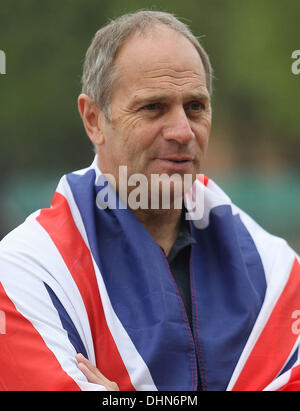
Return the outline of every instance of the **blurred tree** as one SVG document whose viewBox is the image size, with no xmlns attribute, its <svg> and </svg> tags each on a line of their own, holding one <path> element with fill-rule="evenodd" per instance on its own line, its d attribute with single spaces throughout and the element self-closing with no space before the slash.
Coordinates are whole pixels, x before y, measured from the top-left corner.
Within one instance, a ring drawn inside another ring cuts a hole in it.
<svg viewBox="0 0 300 411">
<path fill-rule="evenodd" d="M 81 88 L 80 81 L 82 65 L 87 47 L 97 28 L 105 23 L 108 17 L 105 13 L 106 2 L 99 7 L 99 1 L 89 1 L 88 8 L 86 1 L 61 1 L 41 2 L 34 0 L 23 2 L 14 0 L 4 2 L 0 9 L 1 29 L 1 45 L 7 52 L 7 77 L 1 80 L 1 172 L 15 168 L 22 170 L 26 169 L 41 168 L 61 170 L 75 164 L 79 167 L 90 161 L 92 149 L 85 136 L 77 110 L 76 100 Z"/>
<path fill-rule="evenodd" d="M 298 122 L 298 93 L 300 78 L 291 73 L 291 52 L 299 48 L 298 19 L 300 12 L 300 2 L 296 0 L 282 1 L 226 0 L 157 1 L 155 5 L 150 1 L 128 0 L 125 4 L 115 0 L 55 0 L 44 2 L 29 0 L 22 2 L 15 0 L 1 2 L 0 19 L 1 48 L 7 53 L 7 76 L 1 79 L 1 173 L 14 166 L 21 169 L 40 167 L 62 169 L 84 165 L 91 157 L 91 147 L 85 136 L 77 110 L 76 98 L 80 90 L 81 69 L 86 50 L 96 30 L 111 18 L 136 9 L 149 8 L 164 10 L 173 12 L 189 24 L 197 35 L 204 36 L 201 40 L 211 56 L 215 71 L 214 121 L 226 138 L 232 139 L 237 146 L 242 163 L 246 164 L 257 159 L 257 148 L 263 143 L 280 147 L 289 162 L 298 160 L 294 149 L 300 145 Z"/>
<path fill-rule="evenodd" d="M 0 189 L 9 186 L 23 174 L 33 175 L 45 173 L 46 181 L 56 181 L 61 174 L 86 166 L 92 161 L 93 155 L 92 147 L 86 135 L 77 110 L 77 98 L 81 88 L 80 80 L 84 56 L 94 34 L 105 23 L 121 14 L 141 9 L 152 9 L 172 12 L 190 26 L 210 55 L 215 72 L 213 103 L 213 121 L 212 140 L 222 149 L 211 154 L 217 157 L 214 164 L 218 164 L 230 149 L 234 154 L 230 159 L 230 166 L 239 170 L 253 168 L 262 170 L 269 161 L 272 166 L 299 168 L 300 135 L 299 128 L 299 107 L 300 75 L 294 75 L 291 70 L 293 50 L 300 49 L 299 30 L 300 2 L 296 0 L 181 0 L 128 0 L 124 3 L 117 0 L 53 0 L 49 1 L 27 0 L 2 0 L 0 10 L 0 49 L 6 52 L 6 74 L 0 76 Z"/>
</svg>

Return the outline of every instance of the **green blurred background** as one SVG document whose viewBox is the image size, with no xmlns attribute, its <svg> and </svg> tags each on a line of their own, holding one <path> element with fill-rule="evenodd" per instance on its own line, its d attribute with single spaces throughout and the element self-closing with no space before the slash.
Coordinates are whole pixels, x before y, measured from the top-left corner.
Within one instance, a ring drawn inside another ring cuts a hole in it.
<svg viewBox="0 0 300 411">
<path fill-rule="evenodd" d="M 231 197 L 235 203 L 247 212 L 269 231 L 285 238 L 299 253 L 300 247 L 300 167 L 299 163 L 300 143 L 299 119 L 300 105 L 300 76 L 292 73 L 292 51 L 300 49 L 300 0 L 183 0 L 162 1 L 132 0 L 123 1 L 109 0 L 25 0 L 0 0 L 0 49 L 6 52 L 6 75 L 0 75 L 0 238 L 23 221 L 28 213 L 49 205 L 60 175 L 90 165 L 94 155 L 91 144 L 85 134 L 77 109 L 77 97 L 81 89 L 80 78 L 85 52 L 96 30 L 109 20 L 121 14 L 141 9 L 152 9 L 172 12 L 189 25 L 197 36 L 201 36 L 202 43 L 209 54 L 215 71 L 213 102 L 213 125 L 209 150 L 204 172 L 218 183 Z"/>
</svg>

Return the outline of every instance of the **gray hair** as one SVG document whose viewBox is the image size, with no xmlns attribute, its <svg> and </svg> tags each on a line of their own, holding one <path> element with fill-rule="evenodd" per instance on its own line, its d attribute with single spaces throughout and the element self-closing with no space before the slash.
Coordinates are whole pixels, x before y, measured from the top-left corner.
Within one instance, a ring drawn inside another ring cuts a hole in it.
<svg viewBox="0 0 300 411">
<path fill-rule="evenodd" d="M 117 72 L 115 62 L 115 58 L 118 50 L 128 38 L 138 31 L 142 32 L 147 28 L 153 27 L 155 25 L 164 25 L 183 35 L 194 45 L 200 56 L 206 75 L 206 84 L 210 95 L 212 90 L 212 69 L 208 55 L 202 47 L 198 40 L 189 29 L 187 25 L 177 19 L 173 14 L 159 11 L 139 11 L 134 13 L 125 14 L 110 22 L 105 26 L 97 31 L 87 51 L 84 63 L 82 79 L 82 92 L 86 94 L 103 110 L 105 117 L 109 120 L 110 116 L 109 109 L 114 83 L 117 77 Z"/>
</svg>

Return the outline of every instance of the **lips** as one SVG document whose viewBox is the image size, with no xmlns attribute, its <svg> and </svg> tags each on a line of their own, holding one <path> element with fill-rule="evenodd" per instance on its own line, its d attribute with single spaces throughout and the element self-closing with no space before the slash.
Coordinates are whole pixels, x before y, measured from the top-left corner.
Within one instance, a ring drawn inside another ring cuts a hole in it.
<svg viewBox="0 0 300 411">
<path fill-rule="evenodd" d="M 188 170 L 193 160 L 192 156 L 183 155 L 185 156 L 173 155 L 175 156 L 166 156 L 158 158 L 159 162 L 164 166 L 162 167 L 175 172 L 186 171 Z"/>
<path fill-rule="evenodd" d="M 177 156 L 168 156 L 160 158 L 160 160 L 164 160 L 169 161 L 180 163 L 181 162 L 186 162 L 194 160 L 192 156 L 181 156 L 175 155 Z"/>
</svg>

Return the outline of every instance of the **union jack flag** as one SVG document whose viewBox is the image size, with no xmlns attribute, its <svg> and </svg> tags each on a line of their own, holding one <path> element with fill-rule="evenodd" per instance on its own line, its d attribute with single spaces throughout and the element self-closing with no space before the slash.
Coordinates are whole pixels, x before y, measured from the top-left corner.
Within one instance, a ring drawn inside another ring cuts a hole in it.
<svg viewBox="0 0 300 411">
<path fill-rule="evenodd" d="M 0 242 L 0 390 L 105 390 L 102 386 L 89 383 L 77 366 L 75 355 L 80 351 L 109 379 L 118 383 L 120 390 L 159 391 L 192 391 L 197 389 L 197 363 L 203 390 L 300 390 L 299 336 L 300 332 L 300 270 L 299 257 L 284 240 L 270 234 L 260 227 L 254 220 L 232 203 L 229 197 L 210 179 L 202 177 L 195 182 L 203 192 L 204 212 L 200 219 L 190 222 L 191 232 L 196 241 L 192 246 L 190 262 L 193 332 L 190 327 L 181 297 L 162 251 L 143 226 L 129 209 L 100 209 L 96 203 L 97 194 L 103 188 L 96 158 L 89 168 L 65 175 L 60 181 L 50 208 L 37 211 L 28 217 L 25 222 L 10 233 Z"/>
</svg>

